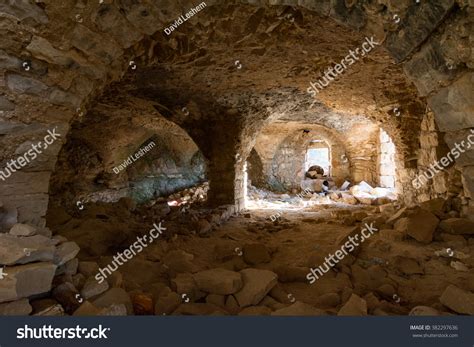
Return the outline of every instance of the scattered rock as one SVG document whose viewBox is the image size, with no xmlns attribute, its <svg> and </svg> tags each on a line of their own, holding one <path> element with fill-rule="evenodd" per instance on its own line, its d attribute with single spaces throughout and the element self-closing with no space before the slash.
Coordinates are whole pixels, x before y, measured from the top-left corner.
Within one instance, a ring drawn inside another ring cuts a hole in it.
<svg viewBox="0 0 474 347">
<path fill-rule="evenodd" d="M 92 278 L 87 279 L 81 291 L 81 295 L 84 299 L 88 299 L 96 296 L 103 293 L 109 289 L 109 285 L 108 285 L 107 281 L 102 281 L 100 284 L 94 277 L 90 277 Z"/>
<path fill-rule="evenodd" d="M 236 272 L 218 268 L 215 269 L 207 270 L 199 272 L 194 275 L 194 279 L 199 289 L 206 292 L 213 294 L 227 295 L 235 293 L 242 288 L 242 279 L 240 274 Z"/>
<path fill-rule="evenodd" d="M 80 250 L 79 246 L 74 242 L 66 242 L 61 244 L 56 248 L 56 252 L 54 256 L 54 260 L 55 264 L 60 265 L 61 265 L 67 262 L 76 257 Z"/>
<path fill-rule="evenodd" d="M 440 298 L 440 301 L 443 305 L 460 314 L 474 315 L 474 294 L 472 293 L 457 287 L 454 285 L 449 285 L 442 294 Z"/>
<path fill-rule="evenodd" d="M 444 232 L 452 234 L 459 234 L 474 235 L 474 221 L 464 218 L 449 218 L 451 219 L 446 219 L 440 222 L 439 227 Z"/>
<path fill-rule="evenodd" d="M 61 284 L 55 288 L 52 293 L 53 298 L 59 302 L 62 306 L 66 313 L 72 313 L 79 308 L 80 304 L 81 304 L 83 299 L 81 298 L 79 293 L 72 283 L 68 282 Z"/>
<path fill-rule="evenodd" d="M 36 229 L 35 227 L 25 224 L 17 223 L 11 228 L 9 233 L 12 235 L 17 236 L 32 236 L 36 234 L 37 227 Z"/>
<path fill-rule="evenodd" d="M 402 273 L 406 275 L 424 274 L 424 272 L 423 268 L 416 259 L 400 256 L 396 256 L 393 261 L 393 265 Z"/>
<path fill-rule="evenodd" d="M 139 293 L 132 295 L 131 299 L 132 299 L 133 310 L 136 315 L 151 315 L 154 313 L 154 309 L 153 300 L 152 296 L 144 293 Z M 125 314 L 126 314 L 128 310 L 127 308 Z"/>
<path fill-rule="evenodd" d="M 316 299 L 315 306 L 322 308 L 332 308 L 337 306 L 341 303 L 341 299 L 339 295 L 336 293 L 328 293 L 320 296 Z"/>
<path fill-rule="evenodd" d="M 174 292 L 170 292 L 162 296 L 160 296 L 155 305 L 155 315 L 168 315 L 172 313 L 174 311 L 182 304 L 182 300 L 181 296 Z"/>
<path fill-rule="evenodd" d="M 0 316 L 22 316 L 29 315 L 32 311 L 32 307 L 29 303 L 29 299 L 21 299 L 21 300 L 0 304 Z"/>
<path fill-rule="evenodd" d="M 126 291 L 120 288 L 112 288 L 104 293 L 98 297 L 92 302 L 96 307 L 101 308 L 106 308 L 114 304 L 122 304 L 126 306 L 126 311 L 129 315 L 133 313 L 133 306 L 130 297 Z"/>
<path fill-rule="evenodd" d="M 417 209 L 416 212 L 412 213 L 407 217 L 399 219 L 395 224 L 395 229 L 400 231 L 410 236 L 416 240 L 423 243 L 429 243 L 433 240 L 433 235 L 439 223 L 439 219 L 435 215 L 430 212 L 426 210 L 421 209 Z"/>
<path fill-rule="evenodd" d="M 306 277 L 310 269 L 306 267 L 289 266 L 285 265 L 277 266 L 273 269 L 278 276 L 279 281 L 284 283 L 289 282 L 308 282 Z"/>
<path fill-rule="evenodd" d="M 262 263 L 266 263 L 270 262 L 271 258 L 270 253 L 266 246 L 260 243 L 255 243 L 251 244 L 244 245 L 243 250 L 243 256 L 245 262 L 252 265 L 256 265 Z"/>
<path fill-rule="evenodd" d="M 235 293 L 235 297 L 240 307 L 244 307 L 258 304 L 277 283 L 277 275 L 273 272 L 267 270 L 253 269 L 245 269 L 240 272 L 242 276 L 243 286 L 241 290 Z"/>
<path fill-rule="evenodd" d="M 86 277 L 89 278 L 87 277 L 95 276 L 99 271 L 99 267 L 97 263 L 96 262 L 86 261 L 80 261 L 78 265 L 78 272 L 82 274 Z"/>
<path fill-rule="evenodd" d="M 337 315 L 340 316 L 356 316 L 367 315 L 367 305 L 366 301 L 355 294 L 352 294 L 350 298 L 347 302 L 339 311 Z"/>
</svg>

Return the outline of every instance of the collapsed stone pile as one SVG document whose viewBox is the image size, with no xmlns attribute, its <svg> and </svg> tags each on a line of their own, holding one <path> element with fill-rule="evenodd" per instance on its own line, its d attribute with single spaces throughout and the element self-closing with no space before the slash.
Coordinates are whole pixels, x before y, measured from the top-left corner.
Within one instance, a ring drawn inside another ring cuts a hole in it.
<svg viewBox="0 0 474 347">
<path fill-rule="evenodd" d="M 258 200 L 265 200 L 272 203 L 284 202 L 289 204 L 304 205 L 304 202 L 314 202 L 328 204 L 335 202 L 352 205 L 360 204 L 367 205 L 383 205 L 397 200 L 396 194 L 394 194 L 392 189 L 378 187 L 374 188 L 364 181 L 350 187 L 350 182 L 344 182 L 339 189 L 331 178 L 326 177 L 322 178 L 306 179 L 302 181 L 301 188 L 304 190 L 294 198 L 287 193 L 279 194 L 260 189 L 250 186 L 248 193 L 250 199 L 254 201 L 259 205 Z"/>
<path fill-rule="evenodd" d="M 52 236 L 51 230 L 47 228 L 34 227 L 26 224 L 14 224 L 10 231 L 0 233 L 0 293 L 0 315 L 26 315 L 32 313 L 34 309 L 36 315 L 49 315 L 49 311 L 63 312 L 62 306 L 50 305 L 40 298 L 61 286 L 65 276 L 72 276 L 77 272 L 78 262 L 76 256 L 80 250 L 75 242 L 70 242 L 62 236 Z"/>
</svg>

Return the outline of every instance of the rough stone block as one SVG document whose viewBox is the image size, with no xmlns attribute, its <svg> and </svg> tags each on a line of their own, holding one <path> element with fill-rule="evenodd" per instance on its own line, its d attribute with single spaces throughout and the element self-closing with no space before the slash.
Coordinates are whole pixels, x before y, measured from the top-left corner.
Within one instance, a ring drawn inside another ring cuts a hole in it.
<svg viewBox="0 0 474 347">
<path fill-rule="evenodd" d="M 386 40 L 385 45 L 390 54 L 394 57 L 397 63 L 402 61 L 420 46 L 445 18 L 456 2 L 453 0 L 434 0 L 430 1 L 423 1 L 417 5 L 413 2 L 413 6 L 409 7 L 405 19 L 400 22 L 398 30 L 389 34 Z"/>
<path fill-rule="evenodd" d="M 472 111 L 474 107 L 474 98 L 472 98 L 472 90 L 474 90 L 474 73 L 467 73 L 456 81 L 450 86 L 442 89 L 428 99 L 429 106 L 433 109 L 439 130 L 444 132 L 464 129 L 474 127 L 474 117 L 472 117 Z"/>
<path fill-rule="evenodd" d="M 0 282 L 0 302 L 12 301 L 31 296 L 48 292 L 51 290 L 52 281 L 57 267 L 53 263 L 40 262 L 31 264 L 5 268 L 4 270 L 7 274 Z"/>
</svg>

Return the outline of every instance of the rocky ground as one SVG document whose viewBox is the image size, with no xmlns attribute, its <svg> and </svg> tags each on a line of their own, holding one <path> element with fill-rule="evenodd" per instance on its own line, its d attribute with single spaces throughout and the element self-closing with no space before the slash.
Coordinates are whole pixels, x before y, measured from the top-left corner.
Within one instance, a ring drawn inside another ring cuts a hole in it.
<svg viewBox="0 0 474 347">
<path fill-rule="evenodd" d="M 116 204 L 89 203 L 80 211 L 66 211 L 58 206 L 50 210 L 48 228 L 39 229 L 16 223 L 8 233 L 0 234 L 0 261 L 8 275 L 0 282 L 0 314 L 73 315 L 404 315 L 431 315 L 474 314 L 474 222 L 459 217 L 447 200 L 435 199 L 413 208 L 401 207 L 395 204 L 371 205 L 337 203 L 308 205 L 294 209 L 257 209 L 234 215 L 231 207 L 209 210 L 201 206 L 199 200 L 204 187 L 168 197 L 169 204 L 162 200 L 138 207 L 130 199 L 122 199 Z M 365 224 L 376 226 L 378 231 L 311 285 L 306 277 L 310 270 L 323 264 L 324 258 L 341 247 L 349 236 L 359 232 Z M 166 229 L 160 237 L 99 284 L 95 277 L 99 270 L 111 263 L 115 254 L 123 251 L 160 221 Z"/>
</svg>

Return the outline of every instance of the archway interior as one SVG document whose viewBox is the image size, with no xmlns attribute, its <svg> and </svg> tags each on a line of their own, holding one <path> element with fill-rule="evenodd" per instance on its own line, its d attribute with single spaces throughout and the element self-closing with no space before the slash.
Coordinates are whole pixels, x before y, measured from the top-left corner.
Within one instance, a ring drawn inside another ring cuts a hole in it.
<svg viewBox="0 0 474 347">
<path fill-rule="evenodd" d="M 293 122 L 275 122 L 264 126 L 256 138 L 254 146 L 247 160 L 248 186 L 247 208 L 297 208 L 331 204 L 342 205 L 353 205 L 357 204 L 380 205 L 392 202 L 397 199 L 395 184 L 401 185 L 396 175 L 396 148 L 390 136 L 381 128 L 369 120 L 361 118 L 351 124 L 346 124 L 344 129 L 333 128 L 316 124 Z"/>
<path fill-rule="evenodd" d="M 44 217 L 61 251 L 68 250 L 69 265 L 57 261 L 48 247 L 45 258 L 22 258 L 12 266 L 28 279 L 20 266 L 46 266 L 56 281 L 34 291 L 34 295 L 3 299 L 7 301 L 28 297 L 35 309 L 50 305 L 35 294 L 54 296 L 54 302 L 74 297 L 75 292 L 57 296 L 56 285 L 85 292 L 92 286 L 91 305 L 98 305 L 110 290 L 120 290 L 127 301 L 126 313 L 165 314 L 285 314 L 407 314 L 422 303 L 441 314 L 466 313 L 441 297 L 472 296 L 472 258 L 473 164 L 472 148 L 418 189 L 411 182 L 466 137 L 472 125 L 472 56 L 469 48 L 472 8 L 465 1 L 379 2 L 330 0 L 297 2 L 302 6 L 282 6 L 282 2 L 228 1 L 208 6 L 169 35 L 160 30 L 189 7 L 180 1 L 156 2 L 147 0 L 90 2 L 16 1 L 0 6 L 10 14 L 1 17 L 9 29 L 2 39 L 0 89 L 0 137 L 2 165 L 26 149 L 56 125 L 64 136 L 38 159 L 0 183 L 0 228 L 8 232 L 15 222 L 34 224 L 48 238 Z M 158 222 L 165 221 L 166 234 L 120 268 L 105 286 L 97 287 L 92 270 L 104 268 Z M 345 244 L 346 239 L 369 223 L 378 230 L 312 285 L 307 277 Z M 330 171 L 306 170 L 306 155 L 313 140 L 324 141 L 330 148 Z M 197 283 L 196 276 L 209 276 L 218 283 L 212 288 Z M 265 287 L 248 301 L 240 292 Z M 78 302 L 65 306 L 68 314 L 76 313 Z M 356 59 L 351 52 L 374 45 Z M 459 262 L 453 262 L 448 249 L 455 249 Z M 4 254 L 23 257 L 21 243 L 17 251 Z M 393 302 L 394 293 L 404 298 L 401 305 Z M 253 211 L 245 210 L 246 200 L 256 205 Z M 394 12 L 403 20 L 395 24 L 392 19 Z M 183 293 L 191 299 L 189 305 L 182 302 Z M 362 309 L 349 310 L 355 300 Z M 299 303 L 288 302 L 291 293 Z M 397 192 L 401 203 L 392 203 Z M 22 242 L 16 235 L 6 237 Z"/>
</svg>

